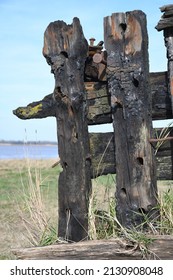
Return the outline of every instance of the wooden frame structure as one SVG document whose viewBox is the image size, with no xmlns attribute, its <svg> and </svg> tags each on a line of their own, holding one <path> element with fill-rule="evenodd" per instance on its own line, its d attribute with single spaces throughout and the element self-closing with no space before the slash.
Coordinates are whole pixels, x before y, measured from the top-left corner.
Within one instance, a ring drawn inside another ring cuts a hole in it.
<svg viewBox="0 0 173 280">
<path fill-rule="evenodd" d="M 95 46 L 91 38 L 89 47 L 85 38 L 78 18 L 74 18 L 72 24 L 68 25 L 62 21 L 51 22 L 45 31 L 43 53 L 55 78 L 55 88 L 52 94 L 47 95 L 43 100 L 34 102 L 24 107 L 18 107 L 13 113 L 21 119 L 42 118 L 53 116 L 57 119 L 58 147 L 61 164 L 63 168 L 58 181 L 59 217 L 58 235 L 69 241 L 79 241 L 88 239 L 88 206 L 91 189 L 91 179 L 103 174 L 116 173 L 117 177 L 116 195 L 117 203 L 117 216 L 122 225 L 130 229 L 143 223 L 143 213 L 154 221 L 160 215 L 156 209 L 157 201 L 157 189 L 156 178 L 173 179 L 172 148 L 172 142 L 164 142 L 156 157 L 157 168 L 156 170 L 154 150 L 151 139 L 153 139 L 152 120 L 172 118 L 172 112 L 170 88 L 172 89 L 172 81 L 169 77 L 172 69 L 171 62 L 167 73 L 149 73 L 148 52 L 148 36 L 146 26 L 146 15 L 141 11 L 134 11 L 126 13 L 115 13 L 104 19 L 104 42 L 106 51 L 103 51 L 103 41 Z M 114 132 L 105 134 L 88 134 L 88 125 L 92 125 L 113 122 Z M 165 160 L 169 162 L 169 166 L 165 168 Z"/>
</svg>

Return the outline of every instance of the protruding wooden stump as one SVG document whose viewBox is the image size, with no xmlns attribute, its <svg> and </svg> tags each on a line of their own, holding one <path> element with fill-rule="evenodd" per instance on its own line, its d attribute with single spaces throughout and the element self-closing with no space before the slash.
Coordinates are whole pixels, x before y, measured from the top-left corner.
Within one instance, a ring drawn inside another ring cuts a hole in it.
<svg viewBox="0 0 173 280">
<path fill-rule="evenodd" d="M 116 13 L 104 19 L 105 47 L 108 53 L 107 62 L 108 89 L 111 94 L 111 102 L 113 114 L 114 135 L 116 151 L 116 161 L 117 183 L 116 191 L 117 209 L 117 216 L 122 225 L 129 228 L 142 224 L 145 220 L 144 215 L 153 222 L 157 215 L 156 207 L 157 205 L 157 190 L 154 158 L 152 148 L 149 142 L 152 132 L 151 105 L 151 94 L 149 82 L 148 45 L 148 37 L 146 27 L 146 15 L 141 11 L 134 11 L 125 13 Z"/>
</svg>

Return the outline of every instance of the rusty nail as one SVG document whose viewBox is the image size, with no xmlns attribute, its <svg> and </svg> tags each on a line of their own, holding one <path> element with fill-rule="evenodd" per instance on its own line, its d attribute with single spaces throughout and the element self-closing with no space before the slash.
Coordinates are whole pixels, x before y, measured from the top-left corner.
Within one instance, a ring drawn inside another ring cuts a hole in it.
<svg viewBox="0 0 173 280">
<path fill-rule="evenodd" d="M 158 138 L 152 138 L 154 139 L 150 138 L 149 141 L 151 143 L 164 141 L 168 141 L 169 139 L 169 141 L 173 140 L 173 137 L 169 136 L 171 137 L 160 138 L 156 139 Z"/>
<path fill-rule="evenodd" d="M 60 157 L 57 162 L 54 163 L 51 167 L 53 168 L 60 164 L 61 160 L 60 162 Z"/>
<path fill-rule="evenodd" d="M 90 46 L 94 46 L 95 38 L 91 38 L 89 39 L 90 43 Z"/>
</svg>

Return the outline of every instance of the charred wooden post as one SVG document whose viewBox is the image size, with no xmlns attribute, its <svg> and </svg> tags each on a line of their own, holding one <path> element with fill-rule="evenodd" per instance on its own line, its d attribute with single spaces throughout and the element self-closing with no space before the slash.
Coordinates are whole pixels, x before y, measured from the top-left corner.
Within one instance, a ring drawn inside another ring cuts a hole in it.
<svg viewBox="0 0 173 280">
<path fill-rule="evenodd" d="M 152 222 L 159 215 L 155 209 L 157 202 L 157 190 L 155 166 L 153 151 L 149 139 L 152 133 L 151 104 L 151 95 L 149 83 L 148 43 L 148 37 L 146 27 L 146 15 L 141 11 L 134 11 L 125 13 L 115 13 L 109 16 L 104 19 L 104 37 L 105 47 L 107 51 L 107 67 L 108 89 L 111 94 L 111 103 L 113 114 L 114 136 L 116 151 L 116 161 L 117 183 L 116 191 L 117 209 L 117 216 L 122 225 L 128 228 L 131 228 L 144 222 L 144 213 Z"/>
<path fill-rule="evenodd" d="M 173 5 L 166 5 L 160 8 L 160 9 L 163 14 L 161 19 L 155 28 L 159 31 L 163 30 L 164 35 L 165 45 L 167 50 L 168 68 L 168 87 L 169 93 L 171 97 L 172 105 L 172 115 L 173 113 Z"/>
<path fill-rule="evenodd" d="M 55 78 L 55 87 L 53 97 L 56 102 L 56 111 L 55 113 L 57 121 L 58 140 L 59 154 L 63 170 L 59 178 L 58 194 L 59 208 L 59 214 L 58 235 L 66 240 L 77 241 L 83 240 L 88 238 L 88 211 L 89 195 L 91 187 L 90 166 L 89 138 L 88 134 L 86 100 L 86 93 L 84 83 L 84 70 L 88 49 L 88 44 L 85 38 L 78 18 L 74 18 L 72 24 L 68 25 L 62 21 L 57 21 L 50 23 L 45 32 L 44 37 L 44 43 L 43 54 L 50 65 Z"/>
</svg>

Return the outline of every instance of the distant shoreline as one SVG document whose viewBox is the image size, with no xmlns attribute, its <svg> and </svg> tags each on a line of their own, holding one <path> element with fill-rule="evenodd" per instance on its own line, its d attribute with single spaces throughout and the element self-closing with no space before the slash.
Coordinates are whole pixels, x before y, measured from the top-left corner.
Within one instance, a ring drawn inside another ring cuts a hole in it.
<svg viewBox="0 0 173 280">
<path fill-rule="evenodd" d="M 30 145 L 39 146 L 54 146 L 56 145 L 57 147 L 57 143 L 55 142 L 51 142 L 41 141 L 37 142 L 33 141 L 30 141 L 26 143 L 21 141 L 1 141 L 0 144 L 2 146 L 7 146 L 18 145 L 22 145 L 26 146 Z"/>
<path fill-rule="evenodd" d="M 0 159 L 12 159 L 30 158 L 35 158 L 33 159 L 40 158 L 38 159 L 45 158 L 53 158 L 58 156 L 58 147 L 57 143 L 45 142 L 40 142 L 34 143 L 36 142 L 18 143 L 12 143 L 8 142 L 2 143 L 1 141 L 0 146 Z"/>
</svg>

